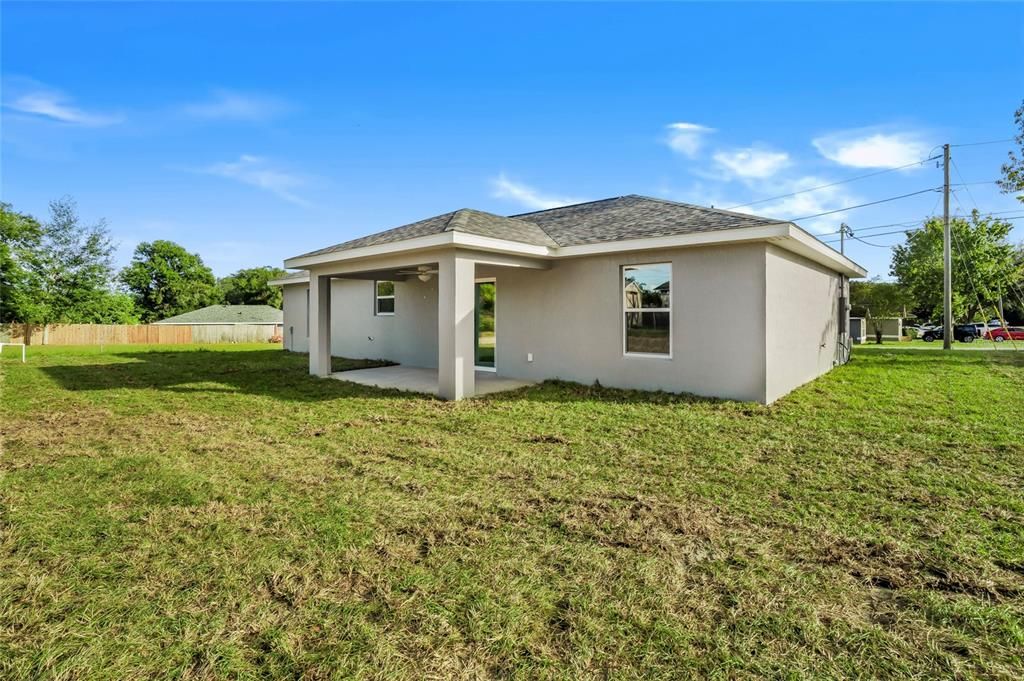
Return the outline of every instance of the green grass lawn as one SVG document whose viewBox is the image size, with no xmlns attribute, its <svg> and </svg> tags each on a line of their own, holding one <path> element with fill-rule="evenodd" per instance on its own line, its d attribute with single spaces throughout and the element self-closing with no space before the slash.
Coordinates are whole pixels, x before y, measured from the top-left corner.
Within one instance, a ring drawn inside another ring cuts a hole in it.
<svg viewBox="0 0 1024 681">
<path fill-rule="evenodd" d="M 4 352 L 0 406 L 0 679 L 520 677 L 524 678 L 811 677 L 1022 678 L 1024 661 L 1024 352 L 942 353 L 857 348 L 853 361 L 769 407 L 553 383 L 459 403 L 308 377 L 305 357 L 262 346 L 177 347 L 31 348 L 26 366 Z"/>
</svg>

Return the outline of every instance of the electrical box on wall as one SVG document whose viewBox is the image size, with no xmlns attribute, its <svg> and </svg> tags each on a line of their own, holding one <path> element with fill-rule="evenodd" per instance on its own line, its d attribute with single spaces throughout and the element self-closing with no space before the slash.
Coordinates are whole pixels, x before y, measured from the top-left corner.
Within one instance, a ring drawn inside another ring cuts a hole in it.
<svg viewBox="0 0 1024 681">
<path fill-rule="evenodd" d="M 527 362 L 533 362 L 533 353 L 527 353 Z"/>
</svg>

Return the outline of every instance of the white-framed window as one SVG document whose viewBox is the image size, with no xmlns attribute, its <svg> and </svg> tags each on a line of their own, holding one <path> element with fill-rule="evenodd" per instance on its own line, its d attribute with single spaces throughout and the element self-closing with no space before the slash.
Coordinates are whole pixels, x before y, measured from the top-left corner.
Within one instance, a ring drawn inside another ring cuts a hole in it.
<svg viewBox="0 0 1024 681">
<path fill-rule="evenodd" d="M 395 287 L 393 281 L 381 280 L 374 281 L 374 291 L 375 295 L 374 306 L 375 315 L 380 316 L 393 316 L 395 312 Z"/>
<path fill-rule="evenodd" d="M 620 284 L 622 288 L 623 355 L 668 358 L 672 357 L 672 341 L 671 298 L 672 270 L 671 263 L 653 263 L 622 266 Z"/>
</svg>

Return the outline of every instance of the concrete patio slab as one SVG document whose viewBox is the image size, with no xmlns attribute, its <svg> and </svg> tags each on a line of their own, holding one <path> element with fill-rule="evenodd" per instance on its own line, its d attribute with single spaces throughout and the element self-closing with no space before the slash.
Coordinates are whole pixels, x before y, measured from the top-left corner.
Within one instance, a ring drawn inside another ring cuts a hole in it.
<svg viewBox="0 0 1024 681">
<path fill-rule="evenodd" d="M 359 384 L 384 388 L 392 388 L 406 391 L 437 395 L 439 388 L 437 369 L 399 365 L 390 366 L 355 370 L 332 373 L 330 377 L 335 379 L 349 381 Z M 481 395 L 517 389 L 534 383 L 530 381 L 501 377 L 492 372 L 475 371 L 476 394 Z"/>
</svg>

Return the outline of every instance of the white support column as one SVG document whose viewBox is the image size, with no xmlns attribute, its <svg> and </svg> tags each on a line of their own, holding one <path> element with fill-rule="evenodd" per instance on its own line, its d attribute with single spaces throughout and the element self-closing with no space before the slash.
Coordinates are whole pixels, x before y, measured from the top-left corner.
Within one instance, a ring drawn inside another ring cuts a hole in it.
<svg viewBox="0 0 1024 681">
<path fill-rule="evenodd" d="M 440 256 L 438 267 L 438 365 L 439 395 L 445 399 L 456 400 L 475 395 L 475 262 L 455 251 Z"/>
<path fill-rule="evenodd" d="M 331 375 L 331 280 L 329 276 L 317 275 L 311 270 L 309 286 L 309 371 L 311 375 L 324 377 Z"/>
</svg>

